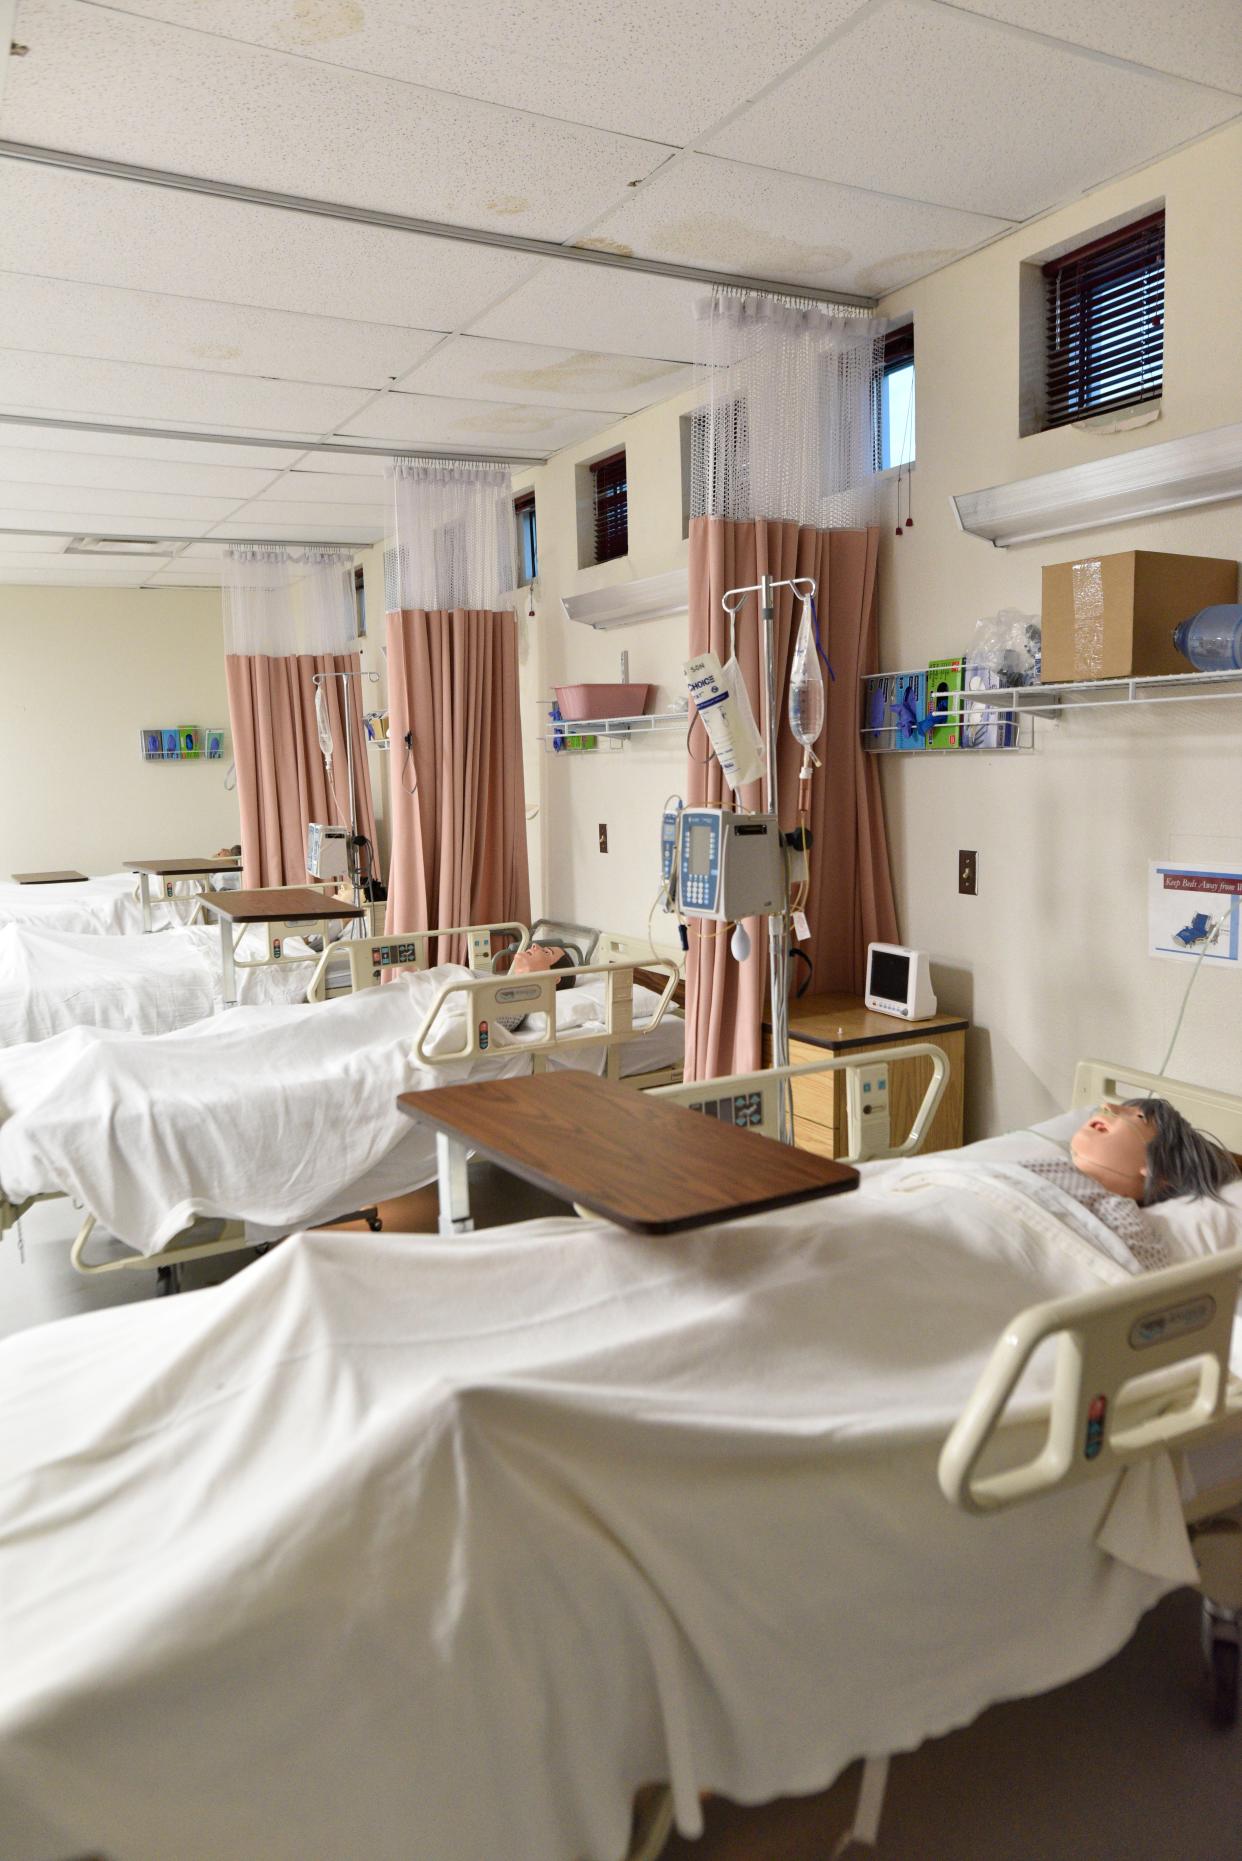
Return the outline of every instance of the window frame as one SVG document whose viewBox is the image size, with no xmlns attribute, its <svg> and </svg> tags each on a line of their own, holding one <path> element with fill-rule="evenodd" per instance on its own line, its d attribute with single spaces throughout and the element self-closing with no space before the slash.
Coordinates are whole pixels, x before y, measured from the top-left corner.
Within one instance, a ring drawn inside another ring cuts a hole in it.
<svg viewBox="0 0 1242 1861">
<path fill-rule="evenodd" d="M 912 451 L 909 459 L 894 463 L 886 460 L 885 435 L 885 383 L 890 376 L 907 367 L 914 371 L 913 389 L 917 388 L 914 323 L 912 319 L 885 333 L 883 361 L 875 383 L 874 398 L 874 445 L 878 471 L 885 472 L 911 469 L 917 461 L 917 413 L 912 421 Z"/>
<path fill-rule="evenodd" d="M 1046 431 L 1100 417 L 1111 417 L 1162 397 L 1166 311 L 1165 288 L 1165 210 L 1163 205 L 1122 226 L 1091 238 L 1042 263 L 1041 339 L 1043 398 L 1039 430 Z M 1130 385 L 1136 372 L 1140 385 Z M 1109 388 L 1114 380 L 1125 384 Z"/>
<path fill-rule="evenodd" d="M 518 586 L 531 585 L 538 577 L 538 542 L 536 494 L 532 487 L 514 494 L 513 503 L 516 537 L 516 580 Z M 530 574 L 525 574 L 527 532 L 529 536 Z"/>
<path fill-rule="evenodd" d="M 588 467 L 592 486 L 591 508 L 592 562 L 597 565 L 628 556 L 628 466 L 626 450 L 622 447 L 591 461 Z M 613 482 L 602 486 L 603 496 L 615 499 L 612 509 L 601 509 L 601 473 L 614 472 Z M 615 469 L 619 463 L 621 468 L 620 477 L 616 478 Z M 619 507 L 621 514 L 618 523 L 615 513 Z"/>
</svg>

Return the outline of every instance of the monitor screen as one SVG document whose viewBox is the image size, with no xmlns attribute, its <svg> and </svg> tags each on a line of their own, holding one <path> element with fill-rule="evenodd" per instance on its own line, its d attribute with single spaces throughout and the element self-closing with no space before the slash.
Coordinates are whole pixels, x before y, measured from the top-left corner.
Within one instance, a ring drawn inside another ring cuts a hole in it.
<svg viewBox="0 0 1242 1861">
<path fill-rule="evenodd" d="M 713 841 L 714 837 L 711 826 L 695 824 L 689 828 L 689 872 L 695 876 L 702 876 L 708 873 L 710 869 Z"/>
<path fill-rule="evenodd" d="M 868 994 L 889 1001 L 904 1003 L 908 998 L 910 957 L 879 949 L 871 949 L 869 957 L 869 971 Z"/>
</svg>

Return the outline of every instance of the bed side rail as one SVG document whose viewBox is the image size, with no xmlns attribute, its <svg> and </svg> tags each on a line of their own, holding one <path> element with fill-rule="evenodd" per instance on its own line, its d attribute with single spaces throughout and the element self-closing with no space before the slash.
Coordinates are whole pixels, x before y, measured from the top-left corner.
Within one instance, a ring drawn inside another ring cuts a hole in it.
<svg viewBox="0 0 1242 1861">
<path fill-rule="evenodd" d="M 414 1057 L 424 1067 L 467 1059 L 498 1050 L 492 1027 L 503 1017 L 538 1014 L 545 1016 L 544 1033 L 514 1037 L 514 1047 L 533 1055 L 641 1038 L 659 1025 L 674 996 L 680 977 L 675 963 L 647 964 L 648 970 L 665 978 L 663 990 L 651 1017 L 635 1027 L 633 1016 L 634 970 L 631 966 L 600 964 L 512 977 L 449 980 L 437 993 L 415 1038 Z M 605 976 L 602 1029 L 557 1028 L 555 999 L 557 990 L 568 978 Z M 461 997 L 465 1015 L 464 1045 L 451 1052 L 430 1052 L 428 1042 L 445 1007 L 455 997 Z"/>
<path fill-rule="evenodd" d="M 601 934 L 596 928 L 553 918 L 541 918 L 532 925 L 530 935 L 533 942 L 544 944 L 562 943 L 580 952 L 583 966 L 595 962 Z"/>
<path fill-rule="evenodd" d="M 939 1482 L 947 1499 L 975 1515 L 997 1511 L 1053 1489 L 1115 1471 L 1160 1451 L 1193 1447 L 1242 1415 L 1242 1388 L 1229 1382 L 1229 1351 L 1242 1271 L 1241 1247 L 1086 1293 L 1040 1304 L 1021 1312 L 1006 1329 L 946 1441 L 939 1460 Z M 1005 1421 L 1006 1408 L 1037 1348 L 1051 1338 L 1057 1340 L 1053 1389 L 1044 1438 L 1037 1452 L 1022 1464 L 991 1473 L 979 1472 L 980 1461 Z"/>
<path fill-rule="evenodd" d="M 531 930 L 516 920 L 489 924 L 440 928 L 383 936 L 374 926 L 364 939 L 339 940 L 323 951 L 307 990 L 307 1001 L 322 1001 L 330 994 L 350 993 L 377 985 L 384 971 L 406 968 L 422 971 L 431 967 L 429 945 L 432 939 L 452 936 L 466 938 L 468 963 L 471 968 L 485 968 L 492 962 L 492 933 L 511 934 L 517 941 L 511 946 L 514 956 L 529 947 Z M 333 971 L 333 987 L 328 986 L 329 969 Z"/>
<path fill-rule="evenodd" d="M 1168 1099 L 1192 1124 L 1213 1134 L 1232 1152 L 1242 1156 L 1242 1096 L 1107 1062 L 1087 1059 L 1078 1062 L 1075 1072 L 1072 1103 L 1075 1108 L 1096 1106 L 1103 1100 L 1125 1099 L 1151 1093 Z"/>
<path fill-rule="evenodd" d="M 661 1096 L 729 1123 L 750 1128 L 775 1139 L 779 1138 L 778 1107 L 789 1080 L 866 1065 L 925 1057 L 932 1061 L 932 1074 L 906 1140 L 882 1153 L 886 1158 L 897 1158 L 915 1153 L 923 1142 L 943 1096 L 949 1077 L 949 1060 L 942 1049 L 930 1042 L 917 1042 L 890 1049 L 871 1048 L 803 1065 L 781 1067 L 656 1089 L 652 1096 Z"/>
</svg>

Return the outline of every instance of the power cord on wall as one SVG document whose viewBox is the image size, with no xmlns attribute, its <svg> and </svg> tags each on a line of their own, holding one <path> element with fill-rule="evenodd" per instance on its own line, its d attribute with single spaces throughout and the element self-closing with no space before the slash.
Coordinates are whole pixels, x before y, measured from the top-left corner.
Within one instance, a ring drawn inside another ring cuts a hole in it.
<svg viewBox="0 0 1242 1861">
<path fill-rule="evenodd" d="M 1177 1019 L 1163 1060 L 1156 1077 L 1164 1077 L 1181 1030 L 1192 990 L 1205 958 L 1218 939 L 1232 907 L 1228 905 L 1209 926 L 1204 936 L 1202 947 L 1187 982 Z M 1148 1098 L 1154 1094 L 1149 1089 Z"/>
</svg>

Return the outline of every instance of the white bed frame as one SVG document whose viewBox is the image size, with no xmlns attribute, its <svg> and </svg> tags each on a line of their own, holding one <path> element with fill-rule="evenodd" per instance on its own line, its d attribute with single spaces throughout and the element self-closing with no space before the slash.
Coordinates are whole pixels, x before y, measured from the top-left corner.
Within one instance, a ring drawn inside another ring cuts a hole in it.
<svg viewBox="0 0 1242 1861">
<path fill-rule="evenodd" d="M 487 968 L 493 960 L 492 939 L 494 933 L 511 936 L 515 941 L 511 947 L 515 955 L 530 946 L 532 931 L 516 920 L 497 923 L 446 928 L 387 935 L 373 928 L 365 939 L 342 939 L 324 949 L 307 990 L 307 1001 L 318 1001 L 378 985 L 384 972 L 404 968 L 425 971 L 432 966 L 430 948 L 433 939 L 458 936 L 466 941 L 467 965 L 472 968 Z"/>
<path fill-rule="evenodd" d="M 1089 1479 L 1118 1482 L 1128 1468 L 1162 1453 L 1178 1454 L 1242 1435 L 1242 1381 L 1231 1374 L 1229 1355 L 1242 1281 L 1242 1246 L 1136 1277 L 1122 1285 L 1029 1307 L 1008 1324 L 942 1449 L 938 1478 L 948 1501 L 980 1517 Z M 1242 1470 L 1182 1499 L 1203 1595 L 1203 1639 L 1212 1685 L 1212 1714 L 1221 1726 L 1237 1720 L 1242 1617 Z M 1082 1061 L 1075 1072 L 1074 1107 L 1152 1093 L 1160 1095 L 1237 1155 L 1242 1153 L 1242 1097 L 1104 1062 Z M 985 1473 L 981 1466 L 992 1445 L 1003 1453 L 1010 1401 L 1035 1350 L 1048 1339 L 1056 1342 L 1054 1383 L 1041 1445 L 1020 1464 Z"/>
<path fill-rule="evenodd" d="M 414 1052 L 421 1065 L 432 1067 L 507 1049 L 492 1048 L 489 1022 L 502 1014 L 541 1012 L 546 1016 L 545 1033 L 522 1040 L 517 1050 L 530 1055 L 534 1070 L 544 1070 L 548 1054 L 570 1048 L 606 1046 L 608 1077 L 620 1077 L 620 1049 L 654 1029 L 665 1016 L 680 980 L 679 964 L 667 958 L 654 965 L 644 945 L 647 967 L 665 972 L 667 979 L 652 1019 L 635 1028 L 632 1013 L 634 965 L 620 954 L 616 961 L 516 978 L 503 977 L 451 981 L 441 988 L 424 1017 L 414 1040 Z M 116 1272 L 158 1270 L 162 1285 L 172 1288 L 177 1268 L 189 1261 L 246 1250 L 252 1245 L 235 1222 L 218 1238 L 178 1245 L 176 1240 L 154 1255 L 132 1253 L 113 1259 L 89 1261 L 85 1252 L 98 1220 L 88 1212 L 69 1250 L 74 1269 L 86 1276 Z M 590 1032 L 557 1029 L 554 1002 L 557 984 L 569 976 L 606 974 L 604 1029 Z M 489 950 L 493 930 L 514 931 L 529 942 L 530 933 L 519 923 L 434 929 L 385 943 L 418 946 L 390 966 L 425 969 L 427 941 L 445 935 L 464 936 L 472 949 Z M 467 1045 L 454 1053 L 430 1054 L 426 1044 L 447 1001 L 458 994 L 465 996 Z M 358 952 L 355 987 L 373 986 L 372 943 L 353 940 L 330 946 L 315 971 L 317 979 L 326 971 L 326 961 L 344 951 Z M 0 1237 L 36 1202 L 53 1199 L 54 1192 L 41 1193 L 14 1204 L 0 1190 Z M 627 1076 L 625 1083 L 639 1089 L 679 1076 L 680 1068 L 664 1068 Z"/>
</svg>

